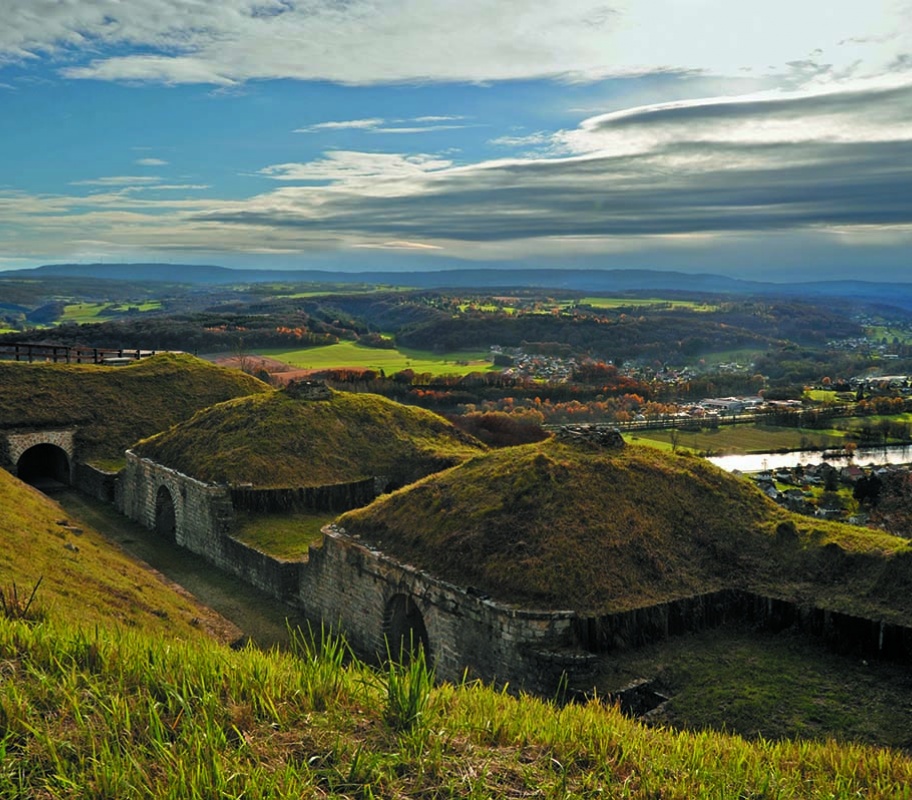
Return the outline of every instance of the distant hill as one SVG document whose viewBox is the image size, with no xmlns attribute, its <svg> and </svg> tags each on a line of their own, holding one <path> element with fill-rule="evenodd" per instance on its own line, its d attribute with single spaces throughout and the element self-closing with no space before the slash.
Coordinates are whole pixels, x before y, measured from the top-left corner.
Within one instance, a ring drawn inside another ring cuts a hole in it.
<svg viewBox="0 0 912 800">
<path fill-rule="evenodd" d="M 889 303 L 912 309 L 912 283 L 883 283 L 867 281 L 826 281 L 795 283 L 777 283 L 741 280 L 717 274 L 635 269 L 506 269 L 495 263 L 473 268 L 407 272 L 341 272 L 321 270 L 273 270 L 233 269 L 209 265 L 187 265 L 158 263 L 120 264 L 49 264 L 33 269 L 0 272 L 0 283 L 4 278 L 81 277 L 122 281 L 159 281 L 173 283 L 216 285 L 275 282 L 402 285 L 418 288 L 448 288 L 461 289 L 526 287 L 601 292 L 677 291 L 709 294 L 757 294 L 798 297 L 833 297 Z"/>
</svg>

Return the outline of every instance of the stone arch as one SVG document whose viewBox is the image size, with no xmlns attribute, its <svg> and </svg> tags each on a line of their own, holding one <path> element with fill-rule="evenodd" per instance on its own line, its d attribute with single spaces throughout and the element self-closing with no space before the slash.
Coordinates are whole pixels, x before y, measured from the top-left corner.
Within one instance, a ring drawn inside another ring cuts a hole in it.
<svg viewBox="0 0 912 800">
<path fill-rule="evenodd" d="M 172 541 L 176 540 L 177 530 L 177 515 L 174 500 L 171 492 L 166 485 L 162 484 L 157 491 L 155 506 L 155 520 L 154 529 L 158 533 Z"/>
<path fill-rule="evenodd" d="M 25 450 L 19 457 L 16 466 L 16 474 L 22 481 L 41 487 L 50 488 L 56 484 L 70 485 L 70 459 L 66 450 L 55 444 L 43 442 L 34 445 Z"/>
<path fill-rule="evenodd" d="M 428 633 L 423 616 L 414 599 L 409 595 L 398 593 L 390 598 L 386 605 L 383 620 L 383 632 L 390 657 L 407 664 L 420 647 L 423 651 L 426 661 L 431 663 L 431 653 Z"/>
</svg>

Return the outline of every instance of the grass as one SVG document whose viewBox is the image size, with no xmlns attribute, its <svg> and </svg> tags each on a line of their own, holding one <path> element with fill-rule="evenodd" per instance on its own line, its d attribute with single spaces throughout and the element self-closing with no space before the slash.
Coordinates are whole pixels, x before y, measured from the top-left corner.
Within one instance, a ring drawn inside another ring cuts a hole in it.
<svg viewBox="0 0 912 800">
<path fill-rule="evenodd" d="M 47 569 L 35 601 L 48 611 L 42 622 L 0 618 L 0 796 L 13 798 L 90 797 L 144 798 L 427 797 L 580 797 L 657 798 L 747 797 L 808 798 L 912 798 L 912 758 L 902 752 L 849 742 L 748 740 L 719 732 L 684 733 L 645 726 L 598 702 L 563 707 L 531 697 L 514 697 L 474 683 L 430 685 L 426 666 L 397 667 L 379 673 L 354 660 L 344 641 L 328 631 L 291 631 L 292 646 L 286 650 L 231 649 L 203 635 L 169 588 L 100 541 L 89 558 Z M 50 528 L 60 511 L 47 499 L 0 471 L 0 507 L 22 513 L 0 516 L 4 580 L 33 586 L 36 561 L 47 544 L 53 554 L 60 540 Z M 135 622 L 123 620 L 134 604 Z M 773 661 L 758 666 L 773 671 Z M 84 529 L 79 544 L 92 534 Z"/>
<path fill-rule="evenodd" d="M 805 429 L 752 424 L 724 425 L 717 428 L 703 428 L 698 430 L 678 429 L 678 449 L 701 453 L 710 452 L 714 454 L 741 454 L 782 450 L 798 450 L 806 447 L 835 448 L 842 447 L 845 443 L 843 432 L 834 430 Z M 640 430 L 626 436 L 644 444 L 656 444 L 666 450 L 671 450 L 672 431 L 667 429 Z"/>
<path fill-rule="evenodd" d="M 301 647 L 296 653 L 233 651 L 197 642 L 178 643 L 137 632 L 113 634 L 103 629 L 87 634 L 58 621 L 35 627 L 0 619 L 0 653 L 8 678 L 0 688 L 2 714 L 0 794 L 7 797 L 75 796 L 132 798 L 279 797 L 581 797 L 656 798 L 748 797 L 909 798 L 912 781 L 912 760 L 900 752 L 832 742 L 746 740 L 713 732 L 691 734 L 649 729 L 596 702 L 563 708 L 527 697 L 518 699 L 477 685 L 422 687 L 419 715 L 400 717 L 386 683 L 357 663 L 344 666 L 339 645 Z"/>
<path fill-rule="evenodd" d="M 588 614 L 616 612 L 725 588 L 738 588 L 866 616 L 901 621 L 912 608 L 906 589 L 912 586 L 912 543 L 883 533 L 791 515 L 767 498 L 749 482 L 729 475 L 700 459 L 666 455 L 651 448 L 630 446 L 615 451 L 592 451 L 551 441 L 489 453 L 340 517 L 339 525 L 398 558 L 454 582 L 471 585 L 501 601 L 535 608 L 568 609 Z M 777 540 L 777 528 L 786 522 L 795 526 L 794 542 L 786 546 Z"/>
<path fill-rule="evenodd" d="M 167 428 L 200 409 L 231 398 L 270 390 L 265 384 L 238 371 L 224 369 L 188 355 L 164 353 L 124 367 L 65 364 L 0 362 L 0 428 L 30 429 L 77 427 L 76 444 L 80 461 L 116 464 L 126 449 L 139 439 Z"/>
<path fill-rule="evenodd" d="M 257 350 L 257 354 L 279 360 L 299 368 L 316 370 L 347 367 L 372 369 L 390 374 L 407 369 L 436 376 L 447 374 L 467 374 L 473 372 L 494 370 L 488 351 L 459 351 L 440 353 L 405 348 L 381 349 L 366 347 L 350 341 L 344 341 L 332 345 L 294 350 L 268 349 Z"/>
<path fill-rule="evenodd" d="M 577 301 L 572 301 L 595 308 L 608 309 L 627 307 L 645 307 L 661 305 L 675 309 L 688 309 L 693 311 L 710 312 L 719 310 L 720 305 L 712 303 L 703 303 L 694 301 L 665 299 L 656 297 L 652 298 L 607 297 L 591 296 L 581 298 Z"/>
<path fill-rule="evenodd" d="M 825 741 L 829 739 L 884 744 L 912 752 L 912 676 L 903 664 L 869 661 L 832 652 L 805 635 L 787 631 L 773 633 L 740 626 L 727 626 L 717 629 L 675 637 L 631 651 L 604 656 L 599 687 L 605 692 L 615 691 L 634 680 L 648 677 L 657 691 L 671 698 L 652 722 L 688 730 L 723 730 L 751 739 L 782 740 L 792 738 Z"/>
<path fill-rule="evenodd" d="M 251 483 L 260 487 L 322 486 L 384 476 L 399 486 L 434 471 L 450 466 L 482 451 L 485 447 L 434 413 L 416 407 L 405 406 L 374 394 L 333 392 L 330 400 L 311 401 L 295 399 L 283 389 L 230 401 L 202 411 L 192 419 L 136 446 L 136 453 L 204 481 L 224 483 Z"/>
<path fill-rule="evenodd" d="M 144 629 L 152 635 L 200 638 L 203 626 L 212 624 L 212 615 L 186 596 L 175 592 L 152 573 L 110 546 L 95 530 L 77 522 L 43 495 L 0 469 L 0 539 L 5 544 L 0 550 L 0 586 L 11 606 L 24 606 L 33 587 L 41 583 L 30 606 L 43 609 L 51 617 L 69 613 L 87 628 L 101 624 Z"/>
<path fill-rule="evenodd" d="M 95 322 L 125 315 L 133 308 L 137 312 L 145 312 L 160 309 L 163 304 L 159 301 L 144 301 L 133 303 L 85 302 L 66 304 L 60 322 L 71 322 L 79 324 Z"/>
<path fill-rule="evenodd" d="M 319 546 L 322 541 L 321 529 L 337 517 L 338 513 L 301 513 L 277 514 L 246 514 L 241 517 L 238 530 L 233 534 L 234 538 L 252 547 L 282 560 L 305 560 L 310 546 Z"/>
</svg>

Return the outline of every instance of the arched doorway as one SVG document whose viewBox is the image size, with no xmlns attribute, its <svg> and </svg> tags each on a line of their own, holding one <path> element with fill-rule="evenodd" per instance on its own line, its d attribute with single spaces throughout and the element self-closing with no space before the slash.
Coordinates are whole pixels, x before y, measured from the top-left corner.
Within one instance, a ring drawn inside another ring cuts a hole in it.
<svg viewBox="0 0 912 800">
<path fill-rule="evenodd" d="M 17 475 L 20 479 L 45 491 L 70 485 L 70 464 L 66 451 L 59 446 L 47 443 L 42 443 L 31 447 L 23 452 L 17 463 Z"/>
<path fill-rule="evenodd" d="M 403 594 L 396 594 L 388 602 L 384 613 L 383 628 L 390 658 L 401 663 L 408 663 L 419 648 L 423 649 L 426 662 L 431 663 L 431 654 L 428 635 L 422 614 L 416 603 L 410 596 Z"/>
<path fill-rule="evenodd" d="M 155 531 L 165 537 L 171 540 L 175 540 L 177 527 L 175 505 L 171 494 L 167 487 L 163 485 L 159 489 L 156 497 L 155 512 Z"/>
</svg>

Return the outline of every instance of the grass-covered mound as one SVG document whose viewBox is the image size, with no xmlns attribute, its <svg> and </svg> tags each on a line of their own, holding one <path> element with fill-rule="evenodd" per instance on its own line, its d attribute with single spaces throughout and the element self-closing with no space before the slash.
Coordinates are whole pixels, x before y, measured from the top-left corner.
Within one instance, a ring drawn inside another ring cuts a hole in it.
<svg viewBox="0 0 912 800">
<path fill-rule="evenodd" d="M 109 367 L 97 365 L 33 364 L 0 361 L 0 428 L 54 428 L 78 426 L 77 451 L 82 461 L 105 464 L 122 458 L 124 451 L 139 439 L 166 429 L 203 408 L 233 398 L 270 390 L 263 382 L 237 371 L 221 368 L 189 355 L 165 353 L 122 367 Z"/>
<path fill-rule="evenodd" d="M 251 483 L 257 487 L 304 487 L 350 482 L 381 475 L 400 485 L 458 463 L 483 451 L 485 447 L 434 413 L 416 407 L 403 405 L 374 394 L 334 392 L 325 400 L 300 399 L 284 389 L 233 400 L 199 412 L 193 418 L 168 431 L 139 443 L 134 449 L 137 454 L 203 481 L 226 483 Z"/>
<path fill-rule="evenodd" d="M 29 614 L 40 610 L 51 617 L 66 616 L 88 628 L 101 624 L 117 624 L 133 628 L 140 627 L 152 634 L 174 637 L 200 636 L 203 629 L 228 629 L 228 625 L 113 547 L 93 529 L 73 522 L 62 509 L 41 493 L 0 469 L 0 589 L 7 603 L 24 611 L 32 591 L 40 580 Z"/>
<path fill-rule="evenodd" d="M 647 447 L 595 450 L 553 441 L 490 453 L 342 516 L 340 525 L 400 559 L 461 585 L 470 585 L 498 599 L 532 607 L 569 609 L 585 613 L 612 612 L 724 588 L 744 588 L 789 599 L 823 602 L 829 607 L 902 619 L 912 608 L 912 543 L 884 534 L 791 515 L 772 503 L 752 485 L 697 458 L 669 455 Z"/>
</svg>

